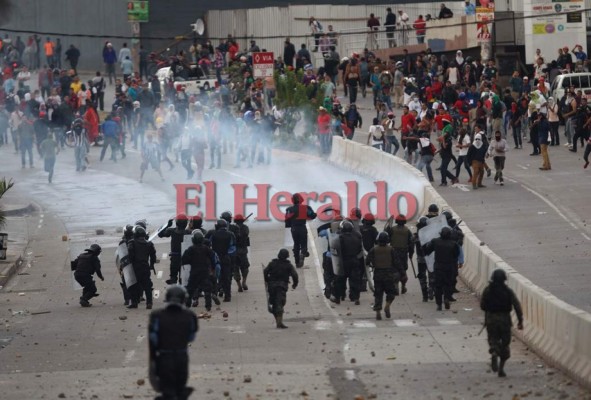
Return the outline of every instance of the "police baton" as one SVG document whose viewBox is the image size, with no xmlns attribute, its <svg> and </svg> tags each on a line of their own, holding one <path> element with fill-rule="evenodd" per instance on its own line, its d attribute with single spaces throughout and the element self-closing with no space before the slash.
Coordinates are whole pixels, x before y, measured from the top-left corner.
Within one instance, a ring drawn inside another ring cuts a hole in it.
<svg viewBox="0 0 591 400">
<path fill-rule="evenodd" d="M 250 213 L 244 220 L 245 221 L 247 221 L 253 214 L 254 213 Z"/>
<path fill-rule="evenodd" d="M 411 259 L 413 258 L 410 259 L 411 265 L 415 279 L 417 278 L 417 276 L 413 260 Z"/>
</svg>

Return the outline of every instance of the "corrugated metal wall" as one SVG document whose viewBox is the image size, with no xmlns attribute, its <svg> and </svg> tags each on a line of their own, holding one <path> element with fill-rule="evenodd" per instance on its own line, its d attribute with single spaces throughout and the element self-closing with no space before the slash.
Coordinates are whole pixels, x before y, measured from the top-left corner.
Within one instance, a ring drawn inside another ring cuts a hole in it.
<svg viewBox="0 0 591 400">
<path fill-rule="evenodd" d="M 106 32 L 113 35 L 131 36 L 131 27 L 127 20 L 127 13 L 126 2 L 118 0 L 19 0 L 13 2 L 14 4 L 10 18 L 1 28 L 5 30 L 13 29 L 46 32 L 56 32 L 70 34 L 89 34 L 102 35 Z M 86 70 L 103 70 L 102 49 L 105 41 L 108 37 L 93 38 L 52 36 L 52 41 L 59 37 L 61 40 L 64 53 L 71 43 L 80 49 L 81 54 L 79 69 Z M 12 37 L 20 36 L 25 43 L 29 34 L 14 34 L 10 32 L 2 32 L 2 38 L 7 33 Z M 124 40 L 112 40 L 115 47 L 119 49 Z M 42 35 L 42 42 L 45 42 L 46 35 Z M 40 58 L 44 63 L 44 57 Z"/>
<path fill-rule="evenodd" d="M 365 32 L 367 19 L 372 12 L 384 23 L 389 5 L 372 5 L 342 6 L 325 4 L 323 5 L 296 5 L 285 7 L 272 7 L 246 10 L 242 9 L 234 10 L 211 10 L 206 15 L 208 35 L 213 38 L 225 38 L 229 34 L 239 38 L 240 49 L 249 48 L 248 39 L 241 39 L 246 36 L 255 38 L 260 48 L 272 51 L 277 55 L 282 55 L 284 38 L 293 37 L 292 41 L 298 50 L 303 42 L 309 47 L 313 45 L 313 41 L 308 23 L 308 17 L 313 16 L 321 22 L 326 32 L 328 25 L 333 25 L 335 32 L 350 32 L 354 31 Z M 399 6 L 391 6 L 396 14 L 398 9 L 403 9 L 409 16 L 412 23 L 419 15 L 438 15 L 441 3 L 426 2 Z M 348 54 L 355 45 L 351 45 L 357 38 L 347 37 L 347 40 L 340 40 L 338 50 L 342 55 Z M 447 4 L 457 17 L 464 14 L 464 2 L 453 1 Z M 359 34 L 359 41 L 364 42 L 364 34 Z M 385 34 L 381 32 L 381 40 L 385 40 Z"/>
</svg>

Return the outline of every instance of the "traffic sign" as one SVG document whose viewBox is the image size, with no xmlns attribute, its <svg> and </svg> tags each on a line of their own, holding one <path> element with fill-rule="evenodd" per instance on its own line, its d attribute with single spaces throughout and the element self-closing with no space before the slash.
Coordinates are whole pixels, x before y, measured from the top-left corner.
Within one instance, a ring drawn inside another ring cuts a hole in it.
<svg viewBox="0 0 591 400">
<path fill-rule="evenodd" d="M 274 52 L 255 52 L 252 56 L 254 77 L 257 78 L 273 77 L 274 67 Z"/>
</svg>

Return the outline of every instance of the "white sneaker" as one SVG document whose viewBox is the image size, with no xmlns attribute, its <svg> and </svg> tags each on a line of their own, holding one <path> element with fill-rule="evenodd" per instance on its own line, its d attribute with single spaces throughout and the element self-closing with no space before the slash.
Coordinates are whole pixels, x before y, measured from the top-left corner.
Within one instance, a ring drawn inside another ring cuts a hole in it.
<svg viewBox="0 0 591 400">
<path fill-rule="evenodd" d="M 568 143 L 566 143 L 565 142 L 564 147 L 572 147 L 572 144 Z"/>
</svg>

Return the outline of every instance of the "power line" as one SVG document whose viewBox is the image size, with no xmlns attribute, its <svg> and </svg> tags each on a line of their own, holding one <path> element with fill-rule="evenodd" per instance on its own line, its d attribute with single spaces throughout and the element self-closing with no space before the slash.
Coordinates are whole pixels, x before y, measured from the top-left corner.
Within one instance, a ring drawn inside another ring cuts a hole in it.
<svg viewBox="0 0 591 400">
<path fill-rule="evenodd" d="M 145 40 L 159 40 L 163 41 L 192 40 L 196 38 L 200 40 L 209 40 L 213 41 L 226 40 L 228 37 L 215 37 L 207 36 L 197 37 L 185 35 L 171 36 L 143 36 L 99 34 L 78 34 L 55 32 L 45 31 L 25 30 L 0 28 L 0 32 L 6 32 L 18 34 L 36 34 L 42 36 L 52 36 L 77 38 L 114 39 L 130 40 L 134 39 Z M 518 17 L 505 17 L 487 21 L 487 23 L 494 23 L 506 21 L 516 21 L 544 17 L 586 13 L 591 11 L 591 7 L 576 11 L 562 12 L 538 14 L 534 15 L 525 15 Z M 287 35 L 291 38 L 309 38 L 311 33 L 298 35 L 288 35 L 284 34 L 280 35 L 260 36 L 249 35 L 245 36 L 232 36 L 232 39 L 239 40 L 262 39 L 284 39 Z M 484 23 L 480 21 L 459 23 L 442 26 L 432 27 L 426 26 L 426 30 L 433 30 L 474 25 Z M 364 33 L 366 31 L 345 32 L 335 32 L 342 36 Z M 403 30 L 397 28 L 392 32 L 400 32 Z M 386 32 L 382 30 L 374 32 Z"/>
</svg>

